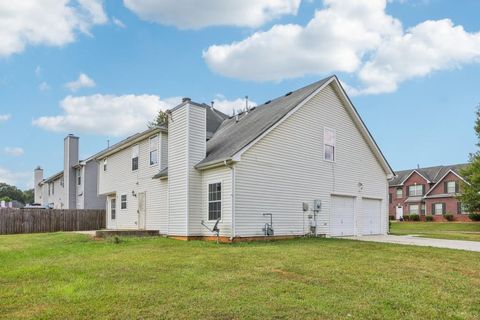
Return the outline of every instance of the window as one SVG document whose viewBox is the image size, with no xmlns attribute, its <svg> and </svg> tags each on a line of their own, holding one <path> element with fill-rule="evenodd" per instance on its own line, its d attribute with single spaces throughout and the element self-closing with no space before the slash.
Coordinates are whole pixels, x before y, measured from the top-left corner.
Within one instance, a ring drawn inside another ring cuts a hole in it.
<svg viewBox="0 0 480 320">
<path fill-rule="evenodd" d="M 48 183 L 48 193 L 49 197 L 51 193 L 51 185 L 52 184 Z"/>
<path fill-rule="evenodd" d="M 62 176 L 62 179 L 60 181 L 60 186 L 63 187 L 64 187 L 64 179 Z"/>
<path fill-rule="evenodd" d="M 397 188 L 396 191 L 396 198 L 402 198 L 403 196 L 403 188 Z"/>
<path fill-rule="evenodd" d="M 208 185 L 208 219 L 211 220 L 216 220 L 220 218 L 221 218 L 221 183 L 213 183 Z"/>
<path fill-rule="evenodd" d="M 434 207 L 433 213 L 436 215 L 442 215 L 444 212 L 444 203 L 436 203 L 432 206 Z"/>
<path fill-rule="evenodd" d="M 156 165 L 158 162 L 158 136 L 153 136 L 155 137 L 150 138 L 150 158 L 149 156 L 150 161 L 150 165 Z"/>
<path fill-rule="evenodd" d="M 111 220 L 115 220 L 116 218 L 116 199 L 114 198 L 112 199 L 111 200 L 111 204 L 110 208 L 111 214 Z"/>
<path fill-rule="evenodd" d="M 329 161 L 335 161 L 335 154 L 336 138 L 336 134 L 334 130 L 328 128 L 324 128 L 324 160 Z"/>
<path fill-rule="evenodd" d="M 446 182 L 446 193 L 456 193 L 457 189 L 456 191 L 456 182 L 454 181 L 450 181 Z"/>
<path fill-rule="evenodd" d="M 77 184 L 80 185 L 81 185 L 81 170 L 79 169 L 77 169 Z"/>
<path fill-rule="evenodd" d="M 126 209 L 127 207 L 127 195 L 121 195 L 121 209 Z"/>
<path fill-rule="evenodd" d="M 107 159 L 106 157 L 103 161 L 103 171 L 107 171 Z"/>
<path fill-rule="evenodd" d="M 410 205 L 409 208 L 409 214 L 411 215 L 413 214 L 418 215 L 419 213 L 419 205 Z"/>
<path fill-rule="evenodd" d="M 423 195 L 423 185 L 412 185 L 408 187 L 409 192 L 409 196 L 419 196 Z"/>
<path fill-rule="evenodd" d="M 138 170 L 138 166 L 139 164 L 138 160 L 139 156 L 139 145 L 136 145 L 132 147 L 132 171 L 134 171 Z"/>
<path fill-rule="evenodd" d="M 52 195 L 54 195 L 55 189 L 55 182 L 53 182 L 52 185 Z"/>
</svg>

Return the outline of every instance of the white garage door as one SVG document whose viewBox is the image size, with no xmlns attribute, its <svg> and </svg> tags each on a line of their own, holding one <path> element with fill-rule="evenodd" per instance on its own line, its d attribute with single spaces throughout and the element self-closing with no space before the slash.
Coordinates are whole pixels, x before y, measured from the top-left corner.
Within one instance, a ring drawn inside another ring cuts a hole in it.
<svg viewBox="0 0 480 320">
<path fill-rule="evenodd" d="M 330 236 L 349 236 L 354 235 L 354 197 L 332 196 L 332 208 L 330 220 Z"/>
<path fill-rule="evenodd" d="M 363 209 L 362 230 L 362 234 L 365 235 L 381 234 L 381 200 L 371 199 L 363 199 Z"/>
</svg>

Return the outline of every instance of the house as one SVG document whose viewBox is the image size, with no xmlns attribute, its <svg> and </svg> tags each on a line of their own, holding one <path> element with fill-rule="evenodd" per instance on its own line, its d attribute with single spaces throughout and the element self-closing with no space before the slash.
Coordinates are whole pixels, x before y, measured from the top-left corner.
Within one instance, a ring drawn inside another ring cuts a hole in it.
<svg viewBox="0 0 480 320">
<path fill-rule="evenodd" d="M 396 172 L 396 177 L 389 182 L 389 213 L 392 218 L 396 219 L 400 219 L 407 215 L 413 214 L 422 216 L 429 215 L 438 216 L 437 220 L 447 213 L 455 215 L 455 220 L 468 220 L 468 215 L 456 197 L 460 191 L 460 182 L 465 181 L 460 172 L 467 164 L 458 164 L 454 165 L 438 166 L 405 170 Z"/>
<path fill-rule="evenodd" d="M 386 234 L 388 226 L 388 180 L 394 173 L 335 76 L 332 76 L 230 117 L 226 116 L 211 106 L 186 99 L 179 105 L 169 111 L 168 126 L 150 129 L 126 139 L 96 156 L 101 165 L 99 173 L 99 193 L 107 198 L 107 229 L 141 229 L 158 230 L 161 234 L 183 239 L 212 237 L 212 228 L 217 224 L 221 239 L 228 241 L 263 237 L 267 234 L 282 237 L 294 237 L 308 234 L 334 236 L 373 234 Z"/>
<path fill-rule="evenodd" d="M 88 158 L 84 160 L 79 160 L 79 138 L 71 134 L 64 139 L 64 169 L 61 171 L 45 179 L 43 177 L 43 168 L 37 167 L 34 171 L 34 195 L 35 203 L 57 209 L 105 209 L 105 197 L 97 195 L 97 182 L 98 164 L 94 156 Z"/>
</svg>

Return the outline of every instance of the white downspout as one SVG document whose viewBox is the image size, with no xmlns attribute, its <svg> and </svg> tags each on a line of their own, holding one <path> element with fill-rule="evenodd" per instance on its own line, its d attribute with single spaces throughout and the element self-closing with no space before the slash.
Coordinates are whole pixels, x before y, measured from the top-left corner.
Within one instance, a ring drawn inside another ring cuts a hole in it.
<svg viewBox="0 0 480 320">
<path fill-rule="evenodd" d="M 227 160 L 224 160 L 224 165 L 230 169 L 231 171 L 231 191 L 232 195 L 231 198 L 232 202 L 231 207 L 231 218 L 232 216 L 231 223 L 231 228 L 232 228 L 230 240 L 232 241 L 235 237 L 235 167 L 232 165 L 228 165 Z"/>
</svg>

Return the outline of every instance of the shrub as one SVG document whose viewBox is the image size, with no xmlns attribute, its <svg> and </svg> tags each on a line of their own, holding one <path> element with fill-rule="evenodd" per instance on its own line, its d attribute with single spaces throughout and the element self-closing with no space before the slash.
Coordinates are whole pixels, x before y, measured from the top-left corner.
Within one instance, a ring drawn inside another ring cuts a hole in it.
<svg viewBox="0 0 480 320">
<path fill-rule="evenodd" d="M 411 214 L 409 217 L 410 221 L 420 221 L 420 216 L 417 214 Z"/>
<path fill-rule="evenodd" d="M 395 220 L 395 216 L 391 215 L 389 215 L 389 219 L 390 221 Z"/>
<path fill-rule="evenodd" d="M 425 221 L 428 222 L 434 221 L 433 220 L 433 216 L 429 215 L 425 217 Z"/>
<path fill-rule="evenodd" d="M 410 216 L 408 215 L 404 215 L 403 218 L 404 221 L 409 221 L 410 220 Z"/>
<path fill-rule="evenodd" d="M 467 216 L 473 221 L 480 221 L 480 213 L 471 213 Z"/>
<path fill-rule="evenodd" d="M 453 221 L 454 219 L 454 215 L 450 213 L 446 213 L 445 215 L 444 213 L 444 218 L 448 221 Z"/>
</svg>

